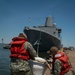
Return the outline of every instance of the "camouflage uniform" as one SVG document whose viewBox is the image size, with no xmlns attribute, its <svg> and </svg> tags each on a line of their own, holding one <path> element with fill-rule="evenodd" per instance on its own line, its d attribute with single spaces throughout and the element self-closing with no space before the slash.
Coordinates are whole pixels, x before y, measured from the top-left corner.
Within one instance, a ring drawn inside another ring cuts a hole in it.
<svg viewBox="0 0 75 75">
<path fill-rule="evenodd" d="M 11 72 L 11 75 L 32 75 L 32 72 L 29 64 L 28 61 L 27 61 L 20 59 L 15 58 L 13 59 L 12 57 L 10 65 Z M 31 57 L 31 59 L 34 59 L 35 55 L 36 57 L 36 52 L 32 46 L 29 42 L 26 42 L 24 47 L 29 53 Z"/>
<path fill-rule="evenodd" d="M 54 65 L 53 75 L 60 75 L 61 70 L 62 66 L 62 62 L 58 59 L 56 59 Z M 70 75 L 70 71 L 68 71 L 68 72 L 63 75 Z"/>
</svg>

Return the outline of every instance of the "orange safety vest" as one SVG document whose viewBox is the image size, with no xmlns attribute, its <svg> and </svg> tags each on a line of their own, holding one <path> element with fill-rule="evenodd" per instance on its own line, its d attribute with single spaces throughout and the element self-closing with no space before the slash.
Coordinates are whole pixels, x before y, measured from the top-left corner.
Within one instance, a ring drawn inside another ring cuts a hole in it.
<svg viewBox="0 0 75 75">
<path fill-rule="evenodd" d="M 62 63 L 62 68 L 60 74 L 61 75 L 63 75 L 69 71 L 71 67 L 68 61 L 68 56 L 64 53 L 63 52 L 59 52 L 57 53 L 61 55 L 59 57 L 55 57 L 53 60 L 53 65 L 56 59 L 59 59 Z"/>
<path fill-rule="evenodd" d="M 10 58 L 17 58 L 21 59 L 26 60 L 30 59 L 29 52 L 28 54 L 27 50 L 24 49 L 24 44 L 27 40 L 24 38 L 18 37 L 14 37 L 16 38 L 13 38 L 11 43 L 9 44 L 11 45 L 10 49 L 11 53 Z"/>
</svg>

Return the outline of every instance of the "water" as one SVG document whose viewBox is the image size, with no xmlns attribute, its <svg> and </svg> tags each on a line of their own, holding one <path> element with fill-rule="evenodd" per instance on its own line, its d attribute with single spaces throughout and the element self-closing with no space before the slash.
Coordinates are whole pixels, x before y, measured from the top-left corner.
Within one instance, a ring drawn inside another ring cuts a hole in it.
<svg viewBox="0 0 75 75">
<path fill-rule="evenodd" d="M 0 48 L 0 75 L 11 75 L 9 66 L 10 64 L 10 57 L 9 59 L 10 54 L 10 50 L 8 49 L 6 49 Z M 47 53 L 45 52 L 40 52 L 39 55 L 40 57 L 44 57 L 44 59 L 47 55 Z"/>
<path fill-rule="evenodd" d="M 11 75 L 10 72 L 9 66 L 10 62 L 10 57 L 9 59 L 10 51 L 9 49 L 2 49 L 1 47 L 0 52 L 0 75 Z"/>
</svg>

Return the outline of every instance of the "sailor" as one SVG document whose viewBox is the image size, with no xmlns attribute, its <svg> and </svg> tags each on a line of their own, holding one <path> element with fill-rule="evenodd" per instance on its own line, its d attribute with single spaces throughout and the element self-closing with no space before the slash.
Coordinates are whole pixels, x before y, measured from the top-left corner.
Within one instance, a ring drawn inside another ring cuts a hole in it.
<svg viewBox="0 0 75 75">
<path fill-rule="evenodd" d="M 52 54 L 53 61 L 52 62 L 52 74 L 55 75 L 70 75 L 70 71 L 71 67 L 68 61 L 69 61 L 68 58 L 68 56 L 63 52 L 59 52 L 58 48 L 54 46 L 52 47 L 51 48 L 47 53 L 48 53 Z"/>
<path fill-rule="evenodd" d="M 22 33 L 20 33 L 18 37 L 15 37 L 13 38 L 11 43 L 9 44 L 11 45 L 10 50 L 11 54 L 10 55 L 11 61 L 10 65 L 11 75 L 32 75 L 32 72 L 28 62 L 29 58 L 30 59 L 34 60 L 34 57 L 36 57 L 36 52 L 31 44 L 27 41 L 27 37 L 26 34 Z"/>
</svg>

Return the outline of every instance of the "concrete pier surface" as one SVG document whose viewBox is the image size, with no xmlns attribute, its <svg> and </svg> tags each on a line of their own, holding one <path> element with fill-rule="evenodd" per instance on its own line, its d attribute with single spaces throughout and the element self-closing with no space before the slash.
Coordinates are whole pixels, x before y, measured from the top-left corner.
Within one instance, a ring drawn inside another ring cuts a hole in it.
<svg viewBox="0 0 75 75">
<path fill-rule="evenodd" d="M 68 54 L 69 60 L 70 62 L 72 67 L 71 70 L 71 75 L 75 75 L 75 49 L 72 51 L 68 50 L 67 52 L 66 50 L 67 56 Z"/>
<path fill-rule="evenodd" d="M 70 62 L 72 68 L 71 69 L 71 74 L 69 75 L 75 75 L 75 50 L 71 51 L 69 50 L 67 50 L 65 51 L 69 58 L 69 62 Z M 51 75 L 51 73 L 49 69 L 47 68 L 44 74 L 45 75 Z"/>
</svg>

